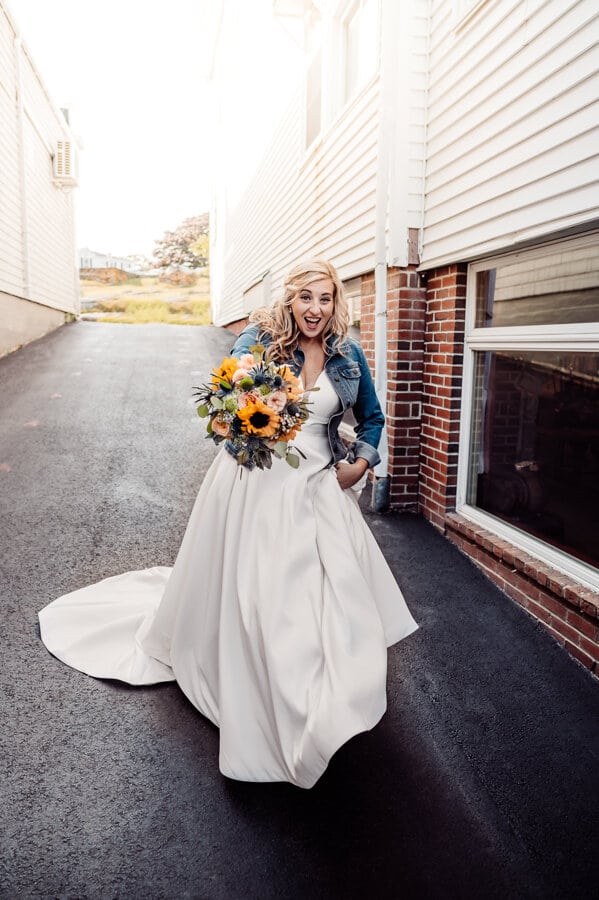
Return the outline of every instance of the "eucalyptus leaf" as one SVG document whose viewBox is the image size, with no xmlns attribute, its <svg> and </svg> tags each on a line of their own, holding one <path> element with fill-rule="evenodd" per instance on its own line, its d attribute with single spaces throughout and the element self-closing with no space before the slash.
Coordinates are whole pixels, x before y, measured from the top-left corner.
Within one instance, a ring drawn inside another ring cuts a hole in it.
<svg viewBox="0 0 599 900">
<path fill-rule="evenodd" d="M 220 410 L 222 409 L 224 405 L 222 399 L 214 395 L 211 399 L 211 404 L 213 408 Z"/>
<path fill-rule="evenodd" d="M 274 445 L 273 450 L 274 454 L 279 458 L 284 458 L 287 452 L 288 448 L 287 442 L 283 441 L 279 441 Z"/>
<path fill-rule="evenodd" d="M 291 453 L 286 453 L 285 460 L 292 468 L 296 469 L 299 467 L 300 461 L 299 456 Z"/>
<path fill-rule="evenodd" d="M 197 413 L 200 418 L 204 418 L 208 416 L 209 414 L 209 409 L 207 405 L 203 404 L 197 407 Z"/>
</svg>

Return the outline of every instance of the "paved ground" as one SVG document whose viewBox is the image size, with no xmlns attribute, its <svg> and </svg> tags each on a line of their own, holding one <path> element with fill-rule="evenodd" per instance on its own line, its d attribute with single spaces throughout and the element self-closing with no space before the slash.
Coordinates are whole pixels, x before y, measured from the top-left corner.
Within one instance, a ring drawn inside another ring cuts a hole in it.
<svg viewBox="0 0 599 900">
<path fill-rule="evenodd" d="M 415 900 L 446 898 L 576 898 L 596 895 L 599 775 L 599 684 L 424 521 L 411 517 L 368 517 L 422 629 L 389 652 L 389 710 L 379 727 L 342 747 L 319 783 L 310 792 L 284 785 L 241 784 L 224 779 L 217 771 L 218 732 L 191 707 L 174 684 L 142 689 L 91 679 L 52 659 L 39 640 L 36 611 L 56 595 L 123 570 L 173 562 L 197 488 L 214 453 L 193 410 L 189 392 L 232 342 L 225 331 L 177 326 L 132 326 L 78 323 L 62 329 L 0 361 L 0 443 L 1 711 L 0 896 L 4 898 L 396 898 Z"/>
</svg>

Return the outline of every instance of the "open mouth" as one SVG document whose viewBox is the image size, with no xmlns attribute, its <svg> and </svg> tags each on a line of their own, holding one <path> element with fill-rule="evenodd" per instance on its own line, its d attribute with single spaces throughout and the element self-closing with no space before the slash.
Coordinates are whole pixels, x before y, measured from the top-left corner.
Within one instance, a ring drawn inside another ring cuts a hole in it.
<svg viewBox="0 0 599 900">
<path fill-rule="evenodd" d="M 309 328 L 317 328 L 321 321 L 321 319 L 319 318 L 304 317 L 304 320 L 306 324 Z"/>
</svg>

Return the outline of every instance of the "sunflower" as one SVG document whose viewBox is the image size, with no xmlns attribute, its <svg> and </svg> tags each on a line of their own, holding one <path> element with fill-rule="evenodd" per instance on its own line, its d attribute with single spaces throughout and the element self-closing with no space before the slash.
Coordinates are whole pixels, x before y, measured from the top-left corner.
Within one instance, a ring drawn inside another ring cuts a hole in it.
<svg viewBox="0 0 599 900">
<path fill-rule="evenodd" d="M 248 403 L 246 406 L 238 410 L 237 415 L 241 422 L 242 430 L 247 434 L 254 434 L 260 437 L 272 437 L 276 432 L 280 424 L 280 418 L 275 411 L 261 400 L 257 399 L 256 401 Z"/>
<path fill-rule="evenodd" d="M 212 385 L 217 389 L 221 384 L 221 380 L 226 381 L 230 386 L 232 383 L 232 378 L 239 365 L 239 360 L 234 357 L 225 357 L 219 367 L 213 370 L 212 379 Z"/>
</svg>

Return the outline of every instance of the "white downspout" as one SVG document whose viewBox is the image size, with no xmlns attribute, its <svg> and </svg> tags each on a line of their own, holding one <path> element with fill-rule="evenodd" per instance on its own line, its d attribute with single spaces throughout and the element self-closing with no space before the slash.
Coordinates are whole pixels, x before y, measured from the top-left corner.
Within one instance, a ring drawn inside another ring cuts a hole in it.
<svg viewBox="0 0 599 900">
<path fill-rule="evenodd" d="M 379 112 L 379 122 L 377 146 L 377 173 L 375 195 L 375 264 L 374 343 L 375 389 L 382 408 L 386 412 L 387 400 L 387 223 L 391 142 L 393 123 L 391 103 L 394 92 L 394 62 L 393 45 L 396 35 L 394 10 L 398 4 L 382 0 L 381 6 L 380 41 Z M 372 507 L 380 511 L 388 507 L 389 495 L 389 465 L 387 431 L 384 427 L 379 447 L 381 460 L 374 470 L 375 478 L 372 500 Z"/>
</svg>

